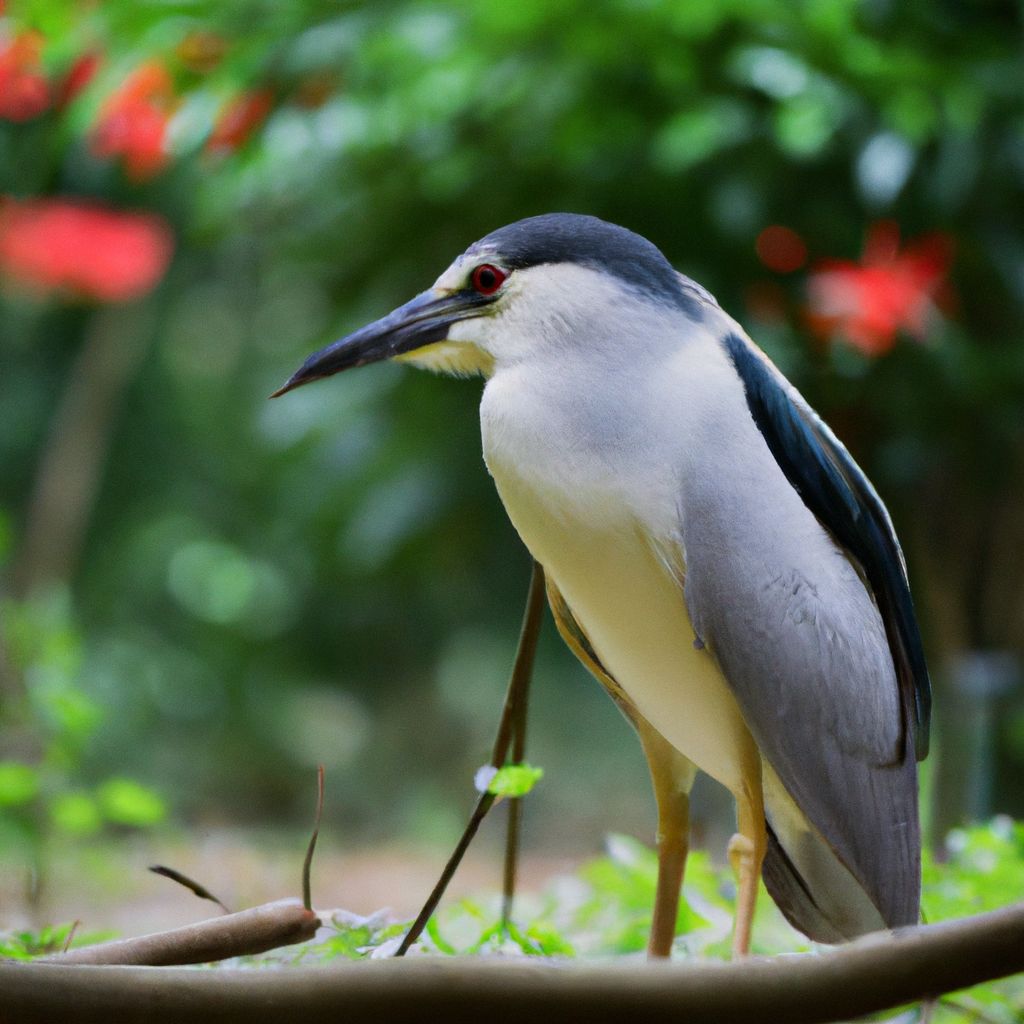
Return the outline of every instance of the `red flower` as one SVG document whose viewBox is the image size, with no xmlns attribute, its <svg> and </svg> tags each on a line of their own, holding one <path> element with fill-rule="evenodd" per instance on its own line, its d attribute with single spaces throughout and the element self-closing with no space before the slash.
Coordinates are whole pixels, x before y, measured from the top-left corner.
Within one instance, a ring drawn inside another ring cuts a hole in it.
<svg viewBox="0 0 1024 1024">
<path fill-rule="evenodd" d="M 237 150 L 266 118 L 273 107 L 273 94 L 268 90 L 254 90 L 239 94 L 224 107 L 219 116 L 207 143 L 208 152 L 222 153 Z"/>
<path fill-rule="evenodd" d="M 92 135 L 92 150 L 99 157 L 123 157 L 126 175 L 133 181 L 139 182 L 152 178 L 166 166 L 170 158 L 166 148 L 166 128 L 175 100 L 170 75 L 161 63 L 150 61 L 139 66 L 105 102 Z"/>
<path fill-rule="evenodd" d="M 86 88 L 95 75 L 102 61 L 102 55 L 96 51 L 90 51 L 77 58 L 65 75 L 58 88 L 55 103 L 58 108 L 62 108 L 72 101 L 76 96 Z"/>
<path fill-rule="evenodd" d="M 38 31 L 26 31 L 8 40 L 0 40 L 0 118 L 16 122 L 28 121 L 42 114 L 49 108 L 51 101 L 50 87 L 43 73 L 40 59 L 44 38 Z"/>
<path fill-rule="evenodd" d="M 883 355 L 892 348 L 901 329 L 921 339 L 925 335 L 928 317 L 934 306 L 934 297 L 945 279 L 951 260 L 951 242 L 947 235 L 935 234 L 919 239 L 899 251 L 899 228 L 894 222 L 879 222 L 869 229 L 861 264 L 845 261 L 827 261 L 820 264 L 809 280 L 808 320 L 812 329 L 824 338 L 838 333 L 850 344 L 869 356 Z"/>
<path fill-rule="evenodd" d="M 0 273 L 35 292 L 63 291 L 102 302 L 119 302 L 138 297 L 150 291 L 165 273 L 174 246 L 170 228 L 162 219 L 151 215 L 119 212 L 97 205 L 59 199 L 40 199 L 19 203 L 9 200 L 0 202 Z"/>
</svg>

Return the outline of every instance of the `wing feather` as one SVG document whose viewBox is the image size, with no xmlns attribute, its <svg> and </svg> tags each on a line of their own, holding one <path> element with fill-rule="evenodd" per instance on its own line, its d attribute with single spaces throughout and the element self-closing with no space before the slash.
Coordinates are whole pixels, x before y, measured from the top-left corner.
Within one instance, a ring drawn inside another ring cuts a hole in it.
<svg viewBox="0 0 1024 1024">
<path fill-rule="evenodd" d="M 742 380 L 751 414 L 785 476 L 820 522 L 859 564 L 881 612 L 904 704 L 913 723 L 915 756 L 921 761 L 928 753 L 931 700 L 930 682 L 906 573 L 905 562 L 888 513 L 879 496 L 843 445 L 760 350 L 739 334 L 731 333 L 724 340 L 725 348 Z"/>
</svg>

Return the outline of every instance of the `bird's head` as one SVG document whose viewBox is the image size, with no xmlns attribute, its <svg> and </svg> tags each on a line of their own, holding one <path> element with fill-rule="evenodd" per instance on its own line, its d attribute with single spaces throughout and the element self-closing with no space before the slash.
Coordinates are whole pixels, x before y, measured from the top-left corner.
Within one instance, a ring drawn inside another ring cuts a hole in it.
<svg viewBox="0 0 1024 1024">
<path fill-rule="evenodd" d="M 473 244 L 443 272 L 432 287 L 384 317 L 314 353 L 273 396 L 352 367 L 392 358 L 446 373 L 491 375 L 499 367 L 608 333 L 609 325 L 636 324 L 637 336 L 644 332 L 639 320 L 682 314 L 694 318 L 697 301 L 657 247 L 636 233 L 593 217 L 573 214 L 550 214 L 524 219 L 499 229 Z"/>
</svg>

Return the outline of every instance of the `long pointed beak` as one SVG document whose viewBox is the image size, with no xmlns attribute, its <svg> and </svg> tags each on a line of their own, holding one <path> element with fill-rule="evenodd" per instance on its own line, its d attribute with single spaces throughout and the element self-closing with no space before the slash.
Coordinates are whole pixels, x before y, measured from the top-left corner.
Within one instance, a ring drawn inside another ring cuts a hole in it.
<svg viewBox="0 0 1024 1024">
<path fill-rule="evenodd" d="M 311 381 L 330 376 L 344 370 L 382 360 L 446 339 L 450 328 L 454 323 L 482 315 L 485 307 L 494 302 L 493 297 L 481 295 L 470 290 L 446 293 L 431 289 L 422 293 L 382 318 L 331 344 L 310 356 L 285 384 L 269 397 L 274 398 Z"/>
</svg>

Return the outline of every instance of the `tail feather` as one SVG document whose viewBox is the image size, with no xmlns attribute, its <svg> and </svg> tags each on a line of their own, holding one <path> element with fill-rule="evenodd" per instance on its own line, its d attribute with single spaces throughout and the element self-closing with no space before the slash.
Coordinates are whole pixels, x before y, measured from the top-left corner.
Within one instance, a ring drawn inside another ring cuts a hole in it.
<svg viewBox="0 0 1024 1024">
<path fill-rule="evenodd" d="M 762 762 L 765 789 L 767 844 L 763 875 L 766 887 L 790 923 L 813 940 L 825 943 L 838 943 L 874 931 L 917 923 L 919 916 L 919 871 L 906 870 L 905 875 L 917 874 L 917 885 L 904 885 L 893 899 L 893 894 L 871 889 L 848 868 L 821 834 L 798 808 L 769 765 Z M 905 854 L 908 859 L 917 856 L 916 834 L 908 840 Z"/>
<path fill-rule="evenodd" d="M 789 923 L 795 928 L 816 942 L 835 944 L 841 942 L 846 938 L 831 922 L 818 905 L 770 826 L 766 823 L 768 843 L 761 873 L 767 890 Z"/>
</svg>

